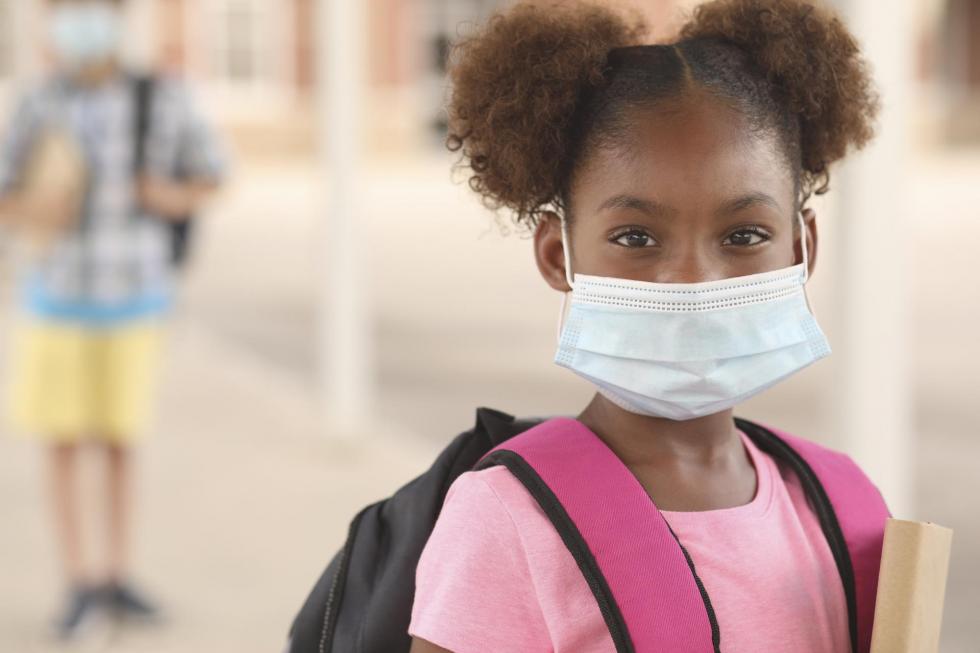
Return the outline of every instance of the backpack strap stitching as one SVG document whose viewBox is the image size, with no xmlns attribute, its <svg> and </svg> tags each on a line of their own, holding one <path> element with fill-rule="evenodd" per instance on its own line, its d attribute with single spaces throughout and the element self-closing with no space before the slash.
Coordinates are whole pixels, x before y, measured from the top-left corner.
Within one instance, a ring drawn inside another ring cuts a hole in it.
<svg viewBox="0 0 980 653">
<path fill-rule="evenodd" d="M 477 470 L 493 463 L 505 464 L 495 455 L 502 452 L 515 457 L 532 469 L 574 523 L 576 533 L 590 556 L 594 556 L 596 570 L 609 590 L 609 605 L 616 605 L 634 647 L 667 646 L 682 646 L 678 650 L 718 651 L 720 633 L 712 622 L 714 615 L 707 592 L 698 587 L 696 570 L 661 514 L 637 480 L 607 446 L 576 419 L 555 418 L 495 448 L 477 466 Z M 623 493 L 616 510 L 604 510 L 595 488 L 588 490 L 577 480 L 591 473 L 601 473 L 606 491 Z M 637 554 L 637 547 L 646 547 L 661 563 L 630 571 L 625 567 L 628 556 Z M 644 525 L 633 537 L 625 540 L 610 535 L 621 520 L 639 518 Z M 574 552 L 574 541 L 570 543 L 564 532 L 569 528 L 552 518 L 549 507 L 541 505 L 569 550 Z M 644 578 L 657 579 L 664 592 L 652 592 Z M 602 592 L 596 594 L 597 582 L 588 582 L 603 610 Z M 644 617 L 644 610 L 655 609 L 659 617 L 652 620 Z M 530 494 L 541 504 L 535 488 L 524 482 Z M 588 580 L 589 570 L 579 567 Z M 583 558 L 573 552 L 577 564 Z M 609 584 L 617 582 L 615 594 Z"/>
<path fill-rule="evenodd" d="M 711 630 L 713 653 L 720 653 L 720 629 L 712 603 L 702 580 L 698 574 L 692 558 L 677 536 L 668 522 L 667 527 L 676 542 L 680 548 L 691 571 L 705 607 L 708 617 Z"/>
</svg>

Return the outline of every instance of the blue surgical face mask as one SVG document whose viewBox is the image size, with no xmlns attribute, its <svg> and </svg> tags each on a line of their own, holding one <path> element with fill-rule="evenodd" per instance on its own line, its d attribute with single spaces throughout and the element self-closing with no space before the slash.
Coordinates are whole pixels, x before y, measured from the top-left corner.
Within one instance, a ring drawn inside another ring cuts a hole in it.
<svg viewBox="0 0 980 653">
<path fill-rule="evenodd" d="M 572 289 L 569 315 L 559 327 L 559 343 L 555 361 L 593 383 L 604 397 L 629 412 L 678 420 L 686 420 L 723 411 L 759 393 L 830 353 L 829 345 L 810 310 L 804 288 L 807 279 L 808 257 L 803 217 L 798 214 L 803 244 L 803 263 L 774 271 L 714 281 L 691 283 L 655 283 L 578 274 L 572 277 L 566 225 L 562 223 L 566 278 Z"/>
<path fill-rule="evenodd" d="M 106 61 L 116 55 L 121 37 L 121 19 L 119 10 L 110 3 L 102 1 L 79 3 L 63 3 L 54 8 L 50 23 L 50 33 L 52 44 L 61 62 L 71 68 L 77 68 Z"/>
</svg>

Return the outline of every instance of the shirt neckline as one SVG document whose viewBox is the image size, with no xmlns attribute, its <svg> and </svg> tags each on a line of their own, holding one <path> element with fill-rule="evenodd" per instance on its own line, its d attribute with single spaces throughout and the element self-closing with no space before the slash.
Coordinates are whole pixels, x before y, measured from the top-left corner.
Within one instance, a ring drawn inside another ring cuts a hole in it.
<svg viewBox="0 0 980 653">
<path fill-rule="evenodd" d="M 761 452 L 752 440 L 740 429 L 736 429 L 748 454 L 756 475 L 756 491 L 751 501 L 741 505 L 731 507 L 701 511 L 660 511 L 672 524 L 696 522 L 706 520 L 729 519 L 760 518 L 767 514 L 772 503 L 774 481 L 773 476 L 776 472 L 773 467 L 773 461 Z"/>
</svg>

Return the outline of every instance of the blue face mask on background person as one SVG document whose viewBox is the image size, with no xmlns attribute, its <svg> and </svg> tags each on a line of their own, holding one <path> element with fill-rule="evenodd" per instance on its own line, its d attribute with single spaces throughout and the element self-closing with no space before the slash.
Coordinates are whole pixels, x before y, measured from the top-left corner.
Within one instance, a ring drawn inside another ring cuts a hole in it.
<svg viewBox="0 0 980 653">
<path fill-rule="evenodd" d="M 119 10 L 107 2 L 70 3 L 57 6 L 53 11 L 50 24 L 50 32 L 52 44 L 58 56 L 64 64 L 72 68 L 76 68 L 103 62 L 117 54 L 121 36 L 121 18 Z"/>
<path fill-rule="evenodd" d="M 554 361 L 593 383 L 602 395 L 628 412 L 677 420 L 691 419 L 725 410 L 757 394 L 830 353 L 829 345 L 809 308 L 804 289 L 808 276 L 808 258 L 805 236 L 803 240 L 803 263 L 773 271 L 707 282 L 687 283 L 656 283 L 586 275 L 572 277 L 566 225 L 562 223 L 566 279 L 572 288 L 570 312 L 559 330 L 559 346 Z M 801 234 L 806 232 L 800 212 Z"/>
</svg>

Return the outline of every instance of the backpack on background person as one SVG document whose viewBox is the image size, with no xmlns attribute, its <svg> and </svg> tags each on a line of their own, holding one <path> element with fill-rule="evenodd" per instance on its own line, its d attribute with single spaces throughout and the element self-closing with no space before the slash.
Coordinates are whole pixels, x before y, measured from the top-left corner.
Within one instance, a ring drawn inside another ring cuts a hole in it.
<svg viewBox="0 0 980 653">
<path fill-rule="evenodd" d="M 132 81 L 135 95 L 135 112 L 134 165 L 135 177 L 137 181 L 146 168 L 148 144 L 152 113 L 151 109 L 157 81 L 152 75 L 136 76 Z M 187 216 L 177 220 L 168 220 L 171 246 L 170 259 L 174 267 L 178 269 L 184 267 L 188 259 L 194 230 L 194 216 Z"/>
</svg>

